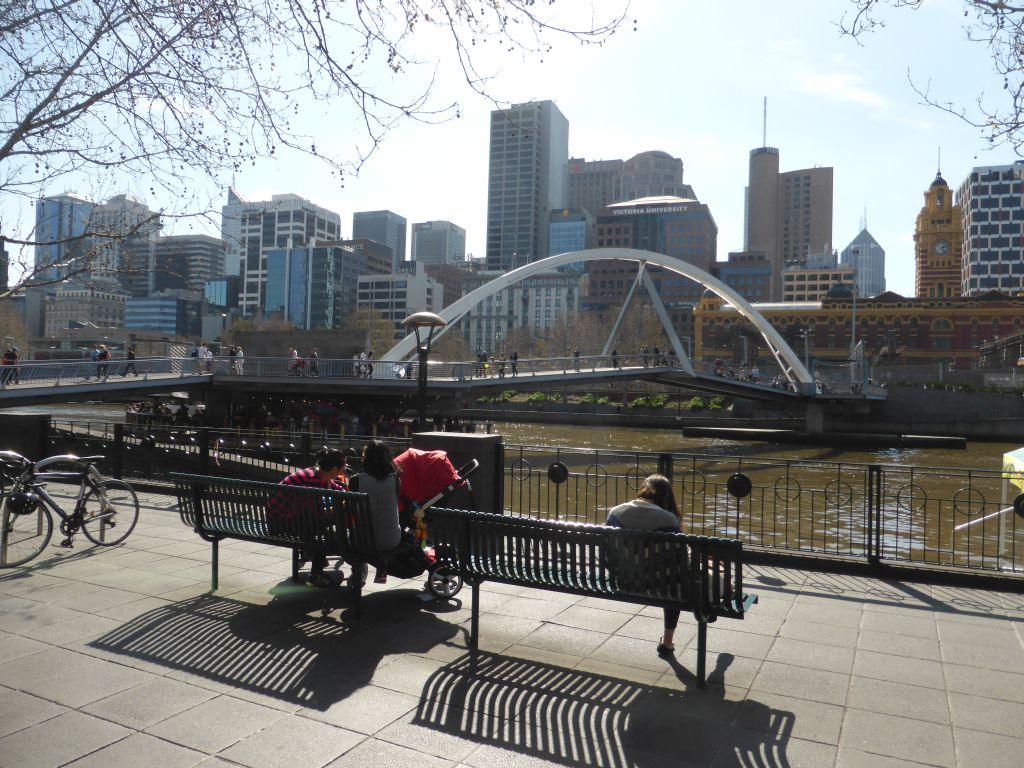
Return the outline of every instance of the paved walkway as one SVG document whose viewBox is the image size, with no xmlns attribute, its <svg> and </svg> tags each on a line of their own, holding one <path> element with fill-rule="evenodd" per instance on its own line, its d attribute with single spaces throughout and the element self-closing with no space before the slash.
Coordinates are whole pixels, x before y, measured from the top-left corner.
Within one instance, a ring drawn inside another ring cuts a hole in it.
<svg viewBox="0 0 1024 768">
<path fill-rule="evenodd" d="M 1024 746 L 1024 596 L 754 568 L 747 579 L 762 601 L 744 622 L 723 620 L 709 629 L 710 687 L 699 691 L 692 682 L 694 626 L 684 617 L 677 635 L 678 660 L 669 664 L 654 654 L 661 620 L 657 610 L 492 585 L 482 588 L 481 653 L 473 660 L 466 652 L 468 606 L 421 601 L 418 581 L 370 585 L 362 622 L 349 620 L 347 595 L 291 585 L 286 551 L 232 542 L 221 546 L 221 590 L 209 596 L 209 546 L 180 524 L 165 498 L 148 496 L 137 530 L 123 547 L 101 551 L 83 540 L 72 552 L 51 547 L 33 567 L 0 572 L 0 767 L 97 766 L 302 768 L 362 766 L 510 768 L 541 765 L 660 768 L 694 766 L 908 766 L 1019 767 Z"/>
</svg>

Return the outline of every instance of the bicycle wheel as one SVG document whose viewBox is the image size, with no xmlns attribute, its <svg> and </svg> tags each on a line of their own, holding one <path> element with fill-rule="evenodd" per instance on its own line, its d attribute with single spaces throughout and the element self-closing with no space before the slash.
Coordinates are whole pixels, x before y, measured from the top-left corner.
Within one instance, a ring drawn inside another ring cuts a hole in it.
<svg viewBox="0 0 1024 768">
<path fill-rule="evenodd" d="M 37 509 L 27 514 L 19 514 L 8 508 L 9 496 L 5 496 L 0 504 L 0 567 L 13 567 L 21 565 L 33 559 L 47 546 L 52 534 L 52 519 L 47 509 L 40 503 Z"/>
<path fill-rule="evenodd" d="M 139 505 L 136 493 L 128 484 L 118 480 L 106 480 L 98 484 L 98 488 L 90 488 L 83 499 L 82 506 L 82 529 L 88 539 L 95 544 L 105 546 L 120 544 L 132 532 L 138 519 Z"/>
</svg>

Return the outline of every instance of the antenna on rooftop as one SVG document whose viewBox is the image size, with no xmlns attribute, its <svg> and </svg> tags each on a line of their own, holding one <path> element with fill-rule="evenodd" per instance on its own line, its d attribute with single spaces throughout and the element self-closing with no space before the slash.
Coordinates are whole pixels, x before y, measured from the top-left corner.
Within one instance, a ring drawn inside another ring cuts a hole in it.
<svg viewBox="0 0 1024 768">
<path fill-rule="evenodd" d="M 941 145 L 937 151 L 937 176 L 941 176 Z"/>
<path fill-rule="evenodd" d="M 767 146 L 766 134 L 767 114 L 767 98 L 766 95 L 763 99 L 763 120 L 762 143 L 762 147 Z"/>
</svg>

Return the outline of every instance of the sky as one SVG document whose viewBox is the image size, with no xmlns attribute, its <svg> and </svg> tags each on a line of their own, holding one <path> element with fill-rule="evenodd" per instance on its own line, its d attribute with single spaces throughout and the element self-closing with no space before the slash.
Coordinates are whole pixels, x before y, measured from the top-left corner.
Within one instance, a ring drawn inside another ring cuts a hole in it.
<svg viewBox="0 0 1024 768">
<path fill-rule="evenodd" d="M 1002 85 L 993 73 L 987 48 L 966 40 L 962 0 L 926 0 L 921 10 L 890 11 L 887 26 L 856 41 L 840 35 L 837 25 L 848 5 L 840 0 L 698 2 L 694 0 L 632 0 L 628 23 L 601 48 L 552 38 L 556 48 L 542 58 L 485 51 L 482 68 L 493 75 L 488 91 L 503 103 L 552 99 L 569 121 L 569 156 L 596 159 L 626 159 L 646 150 L 661 150 L 684 160 L 684 180 L 710 208 L 718 226 L 718 260 L 743 247 L 744 194 L 750 150 L 762 145 L 763 98 L 767 98 L 767 145 L 779 148 L 781 171 L 825 165 L 834 168 L 833 247 L 841 251 L 860 231 L 862 220 L 886 252 L 887 289 L 912 296 L 914 279 L 913 238 L 915 219 L 940 163 L 943 176 L 954 190 L 974 166 L 1012 163 L 1016 158 L 1010 146 L 991 150 L 979 130 L 921 101 L 910 82 L 929 89 L 936 99 L 972 107 L 978 97 L 999 99 Z M 467 252 L 484 255 L 490 101 L 471 93 L 444 58 L 438 68 L 438 99 L 459 101 L 460 117 L 436 126 L 407 121 L 394 128 L 356 176 L 348 176 L 343 186 L 315 161 L 287 156 L 246 169 L 232 180 L 237 191 L 247 200 L 263 200 L 275 193 L 295 193 L 340 214 L 343 234 L 350 234 L 354 211 L 390 209 L 410 221 L 449 220 L 467 229 Z M 328 145 L 339 155 L 351 154 L 356 117 L 339 104 L 308 105 L 304 117 L 319 128 L 330 126 Z M 199 229 L 216 234 L 215 225 L 186 221 L 167 228 L 168 234 Z M 589 6 L 581 0 L 559 0 L 560 14 Z M 431 57 L 448 49 L 430 47 L 421 54 L 432 72 Z M 209 197 L 224 202 L 225 190 L 210 184 Z M 139 179 L 133 192 L 146 199 L 147 184 Z"/>
</svg>

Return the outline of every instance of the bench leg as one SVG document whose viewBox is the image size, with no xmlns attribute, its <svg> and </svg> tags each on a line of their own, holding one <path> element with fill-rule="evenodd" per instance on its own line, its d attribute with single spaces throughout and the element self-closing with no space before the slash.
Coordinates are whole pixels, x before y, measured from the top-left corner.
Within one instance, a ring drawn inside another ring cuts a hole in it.
<svg viewBox="0 0 1024 768">
<path fill-rule="evenodd" d="M 218 587 L 219 546 L 219 540 L 214 540 L 211 544 L 212 548 L 211 561 L 211 591 L 216 591 Z"/>
<path fill-rule="evenodd" d="M 362 619 L 362 592 L 363 586 L 360 579 L 355 578 L 355 569 L 350 583 L 353 594 L 353 615 L 355 619 Z M 356 569 L 360 567 L 357 563 L 353 568 Z"/>
<path fill-rule="evenodd" d="M 707 623 L 702 621 L 698 623 L 697 671 L 697 684 L 698 688 L 706 688 L 706 653 Z"/>
<path fill-rule="evenodd" d="M 299 572 L 301 564 L 300 552 L 298 548 L 292 548 L 292 572 L 291 577 L 293 582 L 299 582 Z"/>
<path fill-rule="evenodd" d="M 478 649 L 479 621 L 479 583 L 474 583 L 471 588 L 472 592 L 471 625 L 470 640 L 469 644 L 472 649 Z"/>
</svg>

